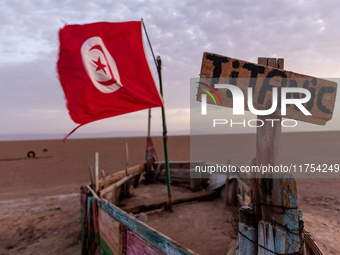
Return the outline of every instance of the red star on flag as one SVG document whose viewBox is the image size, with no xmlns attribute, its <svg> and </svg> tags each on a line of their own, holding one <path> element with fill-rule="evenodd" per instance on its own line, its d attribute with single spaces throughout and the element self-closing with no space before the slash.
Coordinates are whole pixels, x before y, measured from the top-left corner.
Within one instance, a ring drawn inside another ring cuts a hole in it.
<svg viewBox="0 0 340 255">
<path fill-rule="evenodd" d="M 99 56 L 97 61 L 92 60 L 94 61 L 93 62 L 97 65 L 97 67 L 96 71 L 103 70 L 106 75 L 106 72 L 104 68 L 107 66 L 103 64 L 102 64 Z"/>
</svg>

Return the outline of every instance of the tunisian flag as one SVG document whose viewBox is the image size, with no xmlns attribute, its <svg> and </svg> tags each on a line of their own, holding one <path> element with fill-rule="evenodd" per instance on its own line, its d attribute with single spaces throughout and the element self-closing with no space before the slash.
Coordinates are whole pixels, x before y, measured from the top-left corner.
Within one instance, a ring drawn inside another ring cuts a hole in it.
<svg viewBox="0 0 340 255">
<path fill-rule="evenodd" d="M 74 122 L 80 124 L 77 128 L 87 123 L 101 119 L 150 108 L 163 106 L 163 101 L 157 89 L 146 58 L 142 38 L 142 21 L 130 22 L 112 23 L 104 22 L 81 25 L 67 25 L 59 31 L 60 47 L 59 59 L 57 65 L 60 81 L 64 91 L 70 116 Z"/>
</svg>

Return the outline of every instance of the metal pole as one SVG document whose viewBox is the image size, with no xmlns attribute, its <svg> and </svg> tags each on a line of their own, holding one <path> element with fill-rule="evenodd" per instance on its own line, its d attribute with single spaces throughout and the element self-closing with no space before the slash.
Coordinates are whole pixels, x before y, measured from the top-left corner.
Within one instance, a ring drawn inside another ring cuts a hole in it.
<svg viewBox="0 0 340 255">
<path fill-rule="evenodd" d="M 168 197 L 168 201 L 166 205 L 166 209 L 170 210 L 172 213 L 172 198 L 170 180 L 170 175 L 169 164 L 167 146 L 167 131 L 165 113 L 164 106 L 161 108 L 162 112 L 163 133 L 164 154 L 165 158 L 166 173 L 167 179 Z M 160 92 L 163 98 L 162 78 L 161 73 L 161 60 L 160 56 L 158 56 L 156 61 L 155 56 L 148 35 L 148 34 L 142 18 L 142 22 L 145 33 L 152 53 L 155 64 L 156 65 L 159 78 L 159 80 Z"/>
<path fill-rule="evenodd" d="M 150 138 L 151 123 L 151 108 L 149 108 L 148 113 L 148 132 L 147 137 Z"/>
<path fill-rule="evenodd" d="M 163 138 L 164 150 L 165 158 L 166 174 L 167 178 L 168 196 L 168 201 L 167 206 L 170 211 L 172 211 L 172 198 L 170 180 L 169 162 L 168 160 L 167 141 L 167 129 L 166 124 L 165 111 L 164 106 L 161 108 L 162 112 L 163 134 Z M 163 98 L 162 80 L 161 71 L 161 59 L 159 55 L 157 58 L 157 69 L 159 78 L 160 92 Z"/>
</svg>

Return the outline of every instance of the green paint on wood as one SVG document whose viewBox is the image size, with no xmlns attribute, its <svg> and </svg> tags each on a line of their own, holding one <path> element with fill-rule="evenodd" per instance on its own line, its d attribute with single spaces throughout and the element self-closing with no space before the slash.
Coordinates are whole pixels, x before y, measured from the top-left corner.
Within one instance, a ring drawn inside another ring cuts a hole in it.
<svg viewBox="0 0 340 255">
<path fill-rule="evenodd" d="M 101 247 L 104 253 L 104 255 L 118 255 L 120 254 L 115 254 L 110 248 L 103 238 L 101 236 L 100 241 Z"/>
</svg>

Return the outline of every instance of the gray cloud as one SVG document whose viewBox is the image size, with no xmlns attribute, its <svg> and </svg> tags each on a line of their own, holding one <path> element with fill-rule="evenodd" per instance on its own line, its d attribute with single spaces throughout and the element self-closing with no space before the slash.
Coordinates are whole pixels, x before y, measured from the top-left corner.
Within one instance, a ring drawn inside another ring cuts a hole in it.
<svg viewBox="0 0 340 255">
<path fill-rule="evenodd" d="M 189 79 L 199 75 L 203 51 L 207 51 L 254 62 L 260 56 L 285 58 L 285 69 L 321 77 L 338 77 L 340 68 L 340 49 L 338 45 L 340 34 L 338 28 L 340 21 L 338 13 L 340 3 L 336 1 L 224 1 L 220 0 L 206 1 L 137 1 L 133 0 L 119 1 L 86 1 L 64 0 L 59 1 L 47 0 L 1 1 L 0 14 L 0 77 L 1 81 L 0 92 L 1 120 L 0 133 L 7 132 L 21 133 L 23 128 L 30 120 L 35 113 L 35 123 L 30 123 L 29 127 L 42 132 L 67 132 L 71 122 L 67 122 L 67 128 L 63 129 L 63 125 L 55 125 L 61 116 L 52 111 L 59 110 L 66 113 L 62 90 L 58 81 L 55 69 L 58 51 L 58 30 L 63 26 L 63 22 L 70 24 L 81 24 L 102 21 L 117 22 L 144 19 L 156 55 L 161 55 L 163 62 L 164 94 L 168 114 L 169 130 L 178 130 L 178 123 L 182 123 L 187 130 L 189 122 L 175 114 L 182 109 L 189 109 Z M 155 68 L 148 48 L 149 64 L 156 75 Z M 93 125 L 95 133 L 100 125 Z M 38 109 L 47 110 L 37 114 Z M 50 126 L 45 122 L 49 119 Z"/>
</svg>

